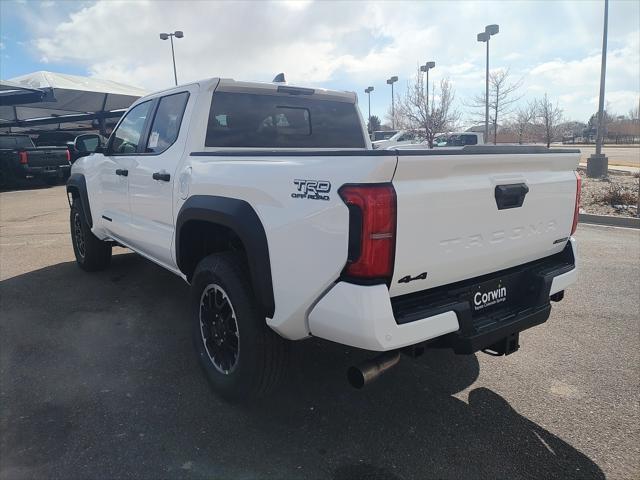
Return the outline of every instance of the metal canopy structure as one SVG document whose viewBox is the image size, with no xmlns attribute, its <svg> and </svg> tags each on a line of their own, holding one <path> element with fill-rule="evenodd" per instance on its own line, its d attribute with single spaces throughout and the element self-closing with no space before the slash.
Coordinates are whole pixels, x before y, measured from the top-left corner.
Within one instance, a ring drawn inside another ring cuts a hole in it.
<svg viewBox="0 0 640 480">
<path fill-rule="evenodd" d="M 10 129 L 14 127 L 30 128 L 45 125 L 50 127 L 62 124 L 87 122 L 91 125 L 97 121 L 102 131 L 105 119 L 120 117 L 131 104 L 146 93 L 142 89 L 106 80 L 44 71 L 40 71 L 0 82 L 0 129 Z"/>
</svg>

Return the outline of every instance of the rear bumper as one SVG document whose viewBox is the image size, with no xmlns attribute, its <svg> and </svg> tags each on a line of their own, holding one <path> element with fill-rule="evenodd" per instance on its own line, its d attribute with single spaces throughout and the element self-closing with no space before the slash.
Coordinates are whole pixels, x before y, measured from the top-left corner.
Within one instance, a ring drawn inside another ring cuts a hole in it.
<svg viewBox="0 0 640 480">
<path fill-rule="evenodd" d="M 506 311 L 499 311 L 479 317 L 472 317 L 470 301 L 463 300 L 463 291 L 477 284 L 478 279 L 473 279 L 458 285 L 441 287 L 433 290 L 391 299 L 386 285 L 362 286 L 340 281 L 319 301 L 309 315 L 309 327 L 312 335 L 343 344 L 374 351 L 389 351 L 437 339 L 439 345 L 453 348 L 457 353 L 471 353 L 490 346 L 505 337 L 545 322 L 548 318 L 551 310 L 549 296 L 561 291 L 575 281 L 577 272 L 575 239 L 571 238 L 563 253 L 507 271 L 495 273 L 493 277 L 514 273 L 524 275 L 527 285 L 531 285 L 527 301 L 511 307 Z"/>
</svg>

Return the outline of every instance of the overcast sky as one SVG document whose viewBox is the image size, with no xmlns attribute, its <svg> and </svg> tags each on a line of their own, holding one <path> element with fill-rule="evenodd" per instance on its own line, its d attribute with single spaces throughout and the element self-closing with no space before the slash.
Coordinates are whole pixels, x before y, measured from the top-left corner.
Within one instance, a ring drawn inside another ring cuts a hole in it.
<svg viewBox="0 0 640 480">
<path fill-rule="evenodd" d="M 287 1 L 270 3 L 259 1 L 236 2 L 178 1 L 50 1 L 0 0 L 0 78 L 5 79 L 39 70 L 94 76 L 154 90 L 173 85 L 170 44 L 159 39 L 158 32 L 184 30 L 185 37 L 174 42 L 180 83 L 215 76 L 247 80 L 270 81 L 277 72 L 284 71 L 289 83 L 356 91 L 366 116 L 366 86 L 373 85 L 372 113 L 383 117 L 390 103 L 390 89 L 384 80 L 393 74 L 401 78 L 395 86 L 402 91 L 420 63 L 433 59 L 437 67 L 430 74 L 432 82 L 447 76 L 454 85 L 459 109 L 484 88 L 484 44 L 477 43 L 476 36 L 488 23 L 500 24 L 500 33 L 491 39 L 491 68 L 510 68 L 513 80 L 523 79 L 523 101 L 547 94 L 562 106 L 566 118 L 585 121 L 597 108 L 604 1 L 455 1 L 373 2 Z M 638 105 L 640 88 L 640 2 L 636 0 L 610 1 L 606 99 L 612 111 L 623 114 Z"/>
</svg>

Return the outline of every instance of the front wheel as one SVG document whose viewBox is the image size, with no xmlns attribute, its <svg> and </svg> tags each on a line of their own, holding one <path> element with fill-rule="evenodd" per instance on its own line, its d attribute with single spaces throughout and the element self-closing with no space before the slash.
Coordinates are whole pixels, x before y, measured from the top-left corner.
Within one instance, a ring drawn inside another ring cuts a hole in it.
<svg viewBox="0 0 640 480">
<path fill-rule="evenodd" d="M 232 399 L 245 399 L 264 396 L 272 391 L 282 379 L 288 362 L 288 343 L 268 327 L 264 317 L 259 314 L 251 288 L 239 257 L 229 253 L 209 255 L 198 264 L 192 280 L 193 330 L 194 345 L 201 364 L 214 390 L 224 397 Z"/>
<path fill-rule="evenodd" d="M 112 249 L 111 245 L 97 238 L 91 231 L 90 227 L 86 221 L 84 213 L 81 206 L 75 198 L 70 213 L 70 225 L 72 244 L 77 263 L 83 270 L 91 272 L 104 269 L 109 265 L 112 253 Z"/>
</svg>

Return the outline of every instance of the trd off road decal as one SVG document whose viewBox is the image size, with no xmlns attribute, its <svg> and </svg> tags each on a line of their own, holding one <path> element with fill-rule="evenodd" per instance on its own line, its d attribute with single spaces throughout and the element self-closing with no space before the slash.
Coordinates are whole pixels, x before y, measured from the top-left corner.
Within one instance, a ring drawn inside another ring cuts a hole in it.
<svg viewBox="0 0 640 480">
<path fill-rule="evenodd" d="M 328 194 L 331 189 L 331 184 L 329 181 L 319 180 L 309 180 L 295 179 L 293 182 L 296 187 L 297 191 L 291 194 L 292 198 L 300 199 L 321 200 L 328 201 L 330 198 Z"/>
</svg>

